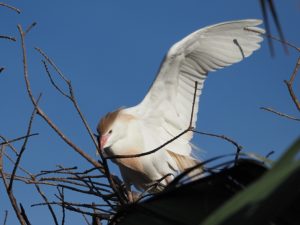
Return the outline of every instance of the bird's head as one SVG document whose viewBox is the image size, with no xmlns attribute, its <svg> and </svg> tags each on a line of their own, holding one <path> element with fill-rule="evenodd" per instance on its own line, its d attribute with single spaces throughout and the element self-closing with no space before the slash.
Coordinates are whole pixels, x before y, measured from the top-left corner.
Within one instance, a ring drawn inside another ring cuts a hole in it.
<svg viewBox="0 0 300 225">
<path fill-rule="evenodd" d="M 119 140 L 123 138 L 126 134 L 127 128 L 126 130 L 127 125 L 125 121 L 122 118 L 121 111 L 119 108 L 119 110 L 106 114 L 100 121 L 97 127 L 99 147 L 102 152 L 104 149 L 111 148 L 113 144 L 114 144 Z"/>
</svg>

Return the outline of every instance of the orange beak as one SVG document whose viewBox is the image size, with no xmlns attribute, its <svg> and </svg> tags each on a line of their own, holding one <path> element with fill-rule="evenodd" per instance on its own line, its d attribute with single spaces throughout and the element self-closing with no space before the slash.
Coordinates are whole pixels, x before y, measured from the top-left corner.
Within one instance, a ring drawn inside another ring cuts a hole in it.
<svg viewBox="0 0 300 225">
<path fill-rule="evenodd" d="M 100 147 L 100 149 L 103 151 L 105 145 L 109 136 L 110 135 L 102 135 L 100 138 L 100 143 L 99 141 Z"/>
</svg>

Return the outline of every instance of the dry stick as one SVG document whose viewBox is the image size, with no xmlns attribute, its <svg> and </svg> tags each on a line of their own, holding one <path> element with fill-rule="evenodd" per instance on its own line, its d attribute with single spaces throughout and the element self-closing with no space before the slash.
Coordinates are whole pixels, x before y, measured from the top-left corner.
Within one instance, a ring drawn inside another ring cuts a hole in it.
<svg viewBox="0 0 300 225">
<path fill-rule="evenodd" d="M 32 93 L 30 83 L 28 76 L 28 68 L 26 52 L 25 43 L 25 34 L 22 29 L 21 25 L 18 25 L 18 29 L 21 37 L 21 44 L 23 59 L 23 63 L 24 77 L 26 85 L 27 92 L 31 100 L 33 105 L 36 107 L 37 113 L 37 114 L 41 116 L 56 133 L 72 148 L 89 162 L 96 167 L 103 173 L 107 174 L 107 170 L 106 168 L 104 169 L 101 164 L 100 164 L 92 158 L 82 150 L 73 143 L 70 139 L 65 136 L 52 121 L 42 110 L 37 104 L 37 103 Z M 107 177 L 112 185 L 113 190 L 116 191 L 116 195 L 120 198 L 120 202 L 122 203 L 123 202 L 121 198 L 119 196 L 119 194 L 114 187 L 113 183 L 111 181 L 111 176 Z"/>
<path fill-rule="evenodd" d="M 266 6 L 265 4 L 265 0 L 260 0 L 261 7 L 263 16 L 264 23 L 267 34 L 270 34 L 270 28 L 268 19 Z M 274 48 L 273 43 L 271 39 L 268 39 L 268 43 L 270 51 L 272 58 L 275 54 L 274 53 Z"/>
<path fill-rule="evenodd" d="M 43 62 L 46 72 L 50 80 L 52 85 L 64 96 L 68 98 L 73 104 L 80 117 L 84 124 L 84 125 L 88 132 L 91 139 L 96 147 L 97 148 L 99 147 L 98 146 L 92 131 L 79 107 L 75 98 L 74 92 L 70 80 L 68 80 L 50 58 L 39 48 L 35 48 L 47 61 L 55 70 L 59 75 L 66 83 L 68 85 L 69 91 L 69 95 L 62 91 L 59 87 L 54 81 L 51 75 L 45 62 Z M 111 174 L 108 167 L 107 162 L 103 162 L 103 156 L 101 156 L 102 160 L 101 164 L 103 164 L 104 170 L 104 174 L 106 174 L 108 181 L 115 192 L 120 201 L 121 204 L 125 204 L 121 197 L 119 191 L 117 190 L 115 182 L 117 181 Z M 103 169 L 101 172 L 103 173 Z"/>
<path fill-rule="evenodd" d="M 267 13 L 266 4 L 265 6 L 265 1 L 267 1 L 270 10 L 272 14 L 273 20 L 274 18 L 275 25 L 280 37 L 281 42 L 282 40 L 282 45 L 286 53 L 288 53 L 288 51 L 287 47 L 284 43 L 285 39 L 284 36 L 279 20 L 278 16 L 275 9 L 275 4 L 274 6 L 273 0 L 260 0 L 260 2 L 262 10 L 263 18 L 265 23 L 265 27 L 267 32 L 267 34 L 271 34 L 268 18 Z M 271 56 L 274 56 L 274 48 L 271 39 L 268 39 L 269 49 L 270 47 Z"/>
<path fill-rule="evenodd" d="M 64 198 L 65 200 L 64 195 L 64 188 L 61 189 L 61 190 L 57 187 L 61 200 L 62 204 L 61 206 L 62 208 L 62 220 L 61 225 L 64 225 L 65 223 L 65 215 L 66 217 L 65 212 L 65 206 L 64 202 L 65 202 Z"/>
<path fill-rule="evenodd" d="M 70 80 L 67 79 L 61 71 L 52 60 L 48 57 L 46 53 L 41 50 L 41 49 L 36 47 L 35 49 L 42 55 L 45 59 L 54 69 L 58 74 L 65 82 L 67 85 L 69 89 L 69 95 L 62 91 L 55 83 L 45 63 L 45 61 L 43 61 L 47 74 L 53 86 L 63 95 L 68 98 L 72 102 L 84 125 L 87 130 L 89 135 L 93 142 L 96 148 L 99 146 L 97 146 L 97 142 L 95 139 L 92 131 L 79 107 L 76 99 L 75 98 L 75 97 L 72 85 Z"/>
<path fill-rule="evenodd" d="M 194 109 L 196 98 L 198 82 L 196 80 L 195 85 L 195 90 L 193 100 L 191 115 L 189 126 L 189 127 L 174 137 L 158 147 L 152 150 L 145 152 L 137 154 L 121 155 L 117 155 L 105 157 L 107 159 L 125 158 L 131 158 L 140 157 L 154 153 L 177 139 L 186 133 L 190 131 L 194 131 L 194 129 L 192 126 L 193 119 L 194 113 Z"/>
<path fill-rule="evenodd" d="M 38 23 L 34 22 L 29 26 L 28 27 L 24 33 L 24 35 L 25 35 L 30 32 L 31 29 L 37 25 L 37 24 Z"/>
<path fill-rule="evenodd" d="M 297 108 L 300 112 L 300 105 L 299 101 L 296 96 L 293 90 L 293 85 L 295 78 L 300 66 L 300 58 L 299 56 L 293 72 L 290 78 L 291 79 L 287 81 L 287 80 L 284 81 L 287 86 L 288 89 L 291 97 Z M 285 40 L 282 40 L 269 34 L 264 34 L 260 33 L 260 32 L 245 28 L 247 30 L 264 35 L 269 38 L 273 39 L 286 45 L 294 49 L 299 52 L 300 52 L 300 48 L 296 46 Z"/>
<path fill-rule="evenodd" d="M 284 41 L 285 39 L 284 34 L 282 30 L 278 16 L 275 9 L 275 3 L 274 5 L 273 0 L 268 0 L 269 6 L 275 23 L 275 25 L 279 34 L 281 40 Z M 286 53 L 288 53 L 288 49 L 286 45 L 283 44 L 283 47 Z"/>
<path fill-rule="evenodd" d="M 52 170 L 41 170 L 41 172 L 40 173 L 35 175 L 37 177 L 44 175 L 47 175 L 53 173 L 58 173 L 67 174 L 71 173 L 69 171 L 78 169 L 77 168 L 77 166 L 73 166 L 75 167 L 63 168 Z"/>
<path fill-rule="evenodd" d="M 15 164 L 15 161 L 5 152 L 3 153 L 6 158 L 13 164 Z M 25 173 L 30 176 L 31 174 L 26 170 L 20 166 L 19 165 L 19 169 Z"/>
<path fill-rule="evenodd" d="M 4 146 L 5 145 L 9 147 L 16 155 L 17 156 L 18 156 L 18 152 L 16 148 L 10 143 L 8 142 L 6 138 L 1 135 L 0 134 L 0 138 L 4 141 L 2 142 Z M 0 146 L 2 146 L 1 144 Z"/>
<path fill-rule="evenodd" d="M 93 213 L 86 211 L 81 210 L 80 208 L 75 208 L 72 204 L 74 203 L 65 202 L 65 208 L 71 211 L 78 212 L 83 214 L 90 215 L 90 216 L 94 215 Z M 108 213 L 101 213 L 97 212 L 96 215 L 103 219 L 107 219 L 106 220 L 110 219 L 111 215 L 111 213 L 112 212 L 104 210 Z M 61 206 L 61 202 L 50 202 L 49 204 L 53 205 L 57 205 Z M 39 204 L 34 204 L 31 206 L 35 207 L 33 206 L 47 205 L 44 203 L 37 203 Z M 93 206 L 88 204 L 87 204 L 85 208 L 92 208 L 93 210 Z M 78 206 L 81 207 L 84 207 L 82 203 L 81 205 L 79 202 Z M 74 204 L 75 205 L 77 206 L 78 205 Z"/>
<path fill-rule="evenodd" d="M 17 38 L 13 37 L 4 35 L 0 35 L 0 38 L 5 39 L 12 41 L 14 41 L 15 43 L 16 39 Z"/>
<path fill-rule="evenodd" d="M 2 154 L 4 150 L 5 146 L 4 144 L 2 147 L 1 145 L 0 156 L 0 174 L 6 190 L 6 192 L 9 198 L 11 204 L 19 221 L 21 225 L 26 225 L 26 222 L 23 217 L 19 208 L 15 197 L 14 196 L 13 192 L 8 190 L 8 185 L 6 176 L 3 171 L 3 154 Z"/>
<path fill-rule="evenodd" d="M 45 195 L 43 194 L 38 185 L 39 184 L 35 182 L 35 176 L 34 176 L 29 172 L 23 168 L 19 166 L 18 167 L 18 168 L 28 175 L 29 177 L 30 175 L 31 180 L 29 180 L 29 178 L 20 179 L 20 176 L 16 177 L 16 175 L 13 176 L 13 180 L 19 180 L 25 182 L 25 183 L 34 184 L 38 192 L 42 197 L 47 204 L 48 201 Z M 49 206 L 49 209 L 53 217 L 54 220 L 54 222 L 56 217 L 53 210 L 51 206 Z M 15 165 L 16 165 L 16 161 L 15 163 L 8 155 L 4 153 L 5 156 Z M 10 180 L 12 180 L 12 174 L 10 177 Z M 57 223 L 56 223 L 57 225 L 59 224 Z M 5 146 L 4 144 L 3 146 Z M 56 220 L 57 222 L 57 219 Z"/>
<path fill-rule="evenodd" d="M 265 107 L 260 107 L 260 109 L 271 112 L 280 116 L 293 120 L 298 121 L 300 122 L 300 119 L 286 114 L 279 112 L 271 108 Z"/>
<path fill-rule="evenodd" d="M 1 3 L 0 1 L 0 6 L 6 7 L 18 13 L 19 15 L 21 12 L 22 11 L 17 8 L 13 6 L 9 5 L 5 3 Z"/>
<path fill-rule="evenodd" d="M 52 121 L 43 111 L 38 105 L 37 106 L 36 100 L 33 96 L 31 89 L 31 87 L 28 75 L 28 68 L 26 52 L 25 41 L 25 34 L 22 29 L 21 25 L 18 25 L 18 29 L 21 37 L 21 44 L 23 59 L 23 69 L 27 92 L 32 103 L 36 108 L 37 112 L 38 115 L 42 117 L 47 124 L 60 136 L 65 143 L 66 143 L 73 149 L 90 163 L 94 166 L 98 168 L 102 171 L 103 171 L 103 169 L 101 165 L 81 149 L 74 144 Z"/>
<path fill-rule="evenodd" d="M 31 224 L 27 216 L 24 208 L 22 204 L 20 202 L 19 206 L 20 204 L 21 214 L 26 222 L 27 225 L 31 225 Z"/>
<path fill-rule="evenodd" d="M 81 207 L 94 209 L 95 207 L 98 210 L 102 210 L 97 208 L 97 207 L 101 207 L 105 206 L 105 207 L 109 205 L 99 204 L 92 204 L 94 203 L 90 204 L 82 203 L 69 202 L 65 201 L 65 204 L 74 205 L 72 206 L 77 206 Z M 62 204 L 62 200 L 60 196 L 54 195 L 61 201 L 53 201 L 48 203 L 51 205 L 57 205 L 61 206 Z M 33 207 L 40 206 L 45 206 L 48 204 L 46 203 L 38 203 L 30 205 Z M 109 212 L 111 211 L 107 211 L 105 212 Z"/>
<path fill-rule="evenodd" d="M 35 184 L 36 189 L 45 202 L 45 203 L 47 206 L 50 212 L 55 224 L 58 225 L 59 225 L 56 215 L 51 205 L 50 205 L 48 200 L 46 196 L 41 190 L 38 184 Z M 32 179 L 35 180 L 35 177 L 33 176 L 32 175 Z"/>
<path fill-rule="evenodd" d="M 253 30 L 249 28 L 244 28 L 245 30 L 250 31 L 256 33 L 257 33 L 271 39 L 275 40 L 292 48 L 299 52 L 300 52 L 300 48 L 296 46 L 285 40 L 281 40 L 281 39 L 274 36 L 270 34 L 266 33 L 262 33 L 256 30 Z"/>
<path fill-rule="evenodd" d="M 88 220 L 85 214 L 81 214 L 83 217 L 87 225 L 91 225 Z"/>
<path fill-rule="evenodd" d="M 287 86 L 288 89 L 291 97 L 299 112 L 300 110 L 300 103 L 295 94 L 293 90 L 293 85 L 295 78 L 300 66 L 300 57 L 298 57 L 298 59 L 296 65 L 292 74 L 289 80 L 286 80 L 284 81 Z"/>
<path fill-rule="evenodd" d="M 59 75 L 66 83 L 69 89 L 69 95 L 64 92 L 59 87 L 54 81 L 48 69 L 47 65 L 43 62 L 45 67 L 46 72 L 50 80 L 52 85 L 64 96 L 68 98 L 73 104 L 83 123 L 88 132 L 88 133 L 94 144 L 97 149 L 99 148 L 92 131 L 79 107 L 74 94 L 73 88 L 71 84 L 71 81 L 67 79 L 64 75 L 51 59 L 49 58 L 45 52 L 44 52 L 39 48 L 35 48 L 45 59 L 55 70 Z M 107 162 L 103 162 L 105 161 L 103 156 L 100 152 L 98 149 L 98 151 L 101 157 L 102 161 L 100 164 L 102 164 L 104 168 L 104 169 L 100 171 L 105 174 L 107 178 L 109 183 L 116 194 L 121 204 L 125 203 L 118 190 L 116 187 L 116 181 L 117 181 L 111 174 L 108 167 Z"/>
<path fill-rule="evenodd" d="M 224 135 L 213 134 L 213 133 L 202 132 L 194 130 L 192 131 L 195 133 L 196 133 L 209 136 L 220 138 L 225 140 L 229 142 L 235 146 L 237 150 L 236 151 L 235 159 L 235 163 L 237 163 L 239 155 L 243 148 L 243 146 L 239 145 L 237 142 L 230 138 Z"/>
<path fill-rule="evenodd" d="M 5 141 L 0 143 L 0 145 L 12 143 L 20 140 L 34 136 L 39 135 L 39 133 L 34 133 L 32 134 L 31 134 L 19 137 L 14 139 L 8 140 Z"/>
<path fill-rule="evenodd" d="M 6 225 L 7 220 L 8 216 L 8 210 L 5 210 L 5 214 L 4 218 L 3 225 Z"/>
<path fill-rule="evenodd" d="M 35 107 L 31 115 L 28 126 L 26 136 L 27 136 L 24 141 L 19 154 L 18 155 L 17 159 L 14 166 L 10 180 L 9 187 L 9 191 L 11 191 L 13 185 L 14 177 L 16 173 L 18 167 L 22 156 L 25 150 L 29 139 L 29 135 L 31 132 L 32 125 L 34 118 L 36 114 L 36 107 Z M 41 95 L 40 94 L 37 100 L 37 105 L 41 97 Z"/>
</svg>

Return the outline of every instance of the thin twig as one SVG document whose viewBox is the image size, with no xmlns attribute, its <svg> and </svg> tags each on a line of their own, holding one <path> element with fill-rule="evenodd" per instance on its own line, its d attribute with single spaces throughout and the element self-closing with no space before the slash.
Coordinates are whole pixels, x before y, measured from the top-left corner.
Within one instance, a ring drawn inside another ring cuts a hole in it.
<svg viewBox="0 0 300 225">
<path fill-rule="evenodd" d="M 37 24 L 38 23 L 34 22 L 30 25 L 29 25 L 27 29 L 25 30 L 24 35 L 26 35 L 30 32 L 32 28 L 36 26 Z"/>
<path fill-rule="evenodd" d="M 15 142 L 20 140 L 34 136 L 39 135 L 39 133 L 35 133 L 31 134 L 23 136 L 13 139 L 2 142 L 0 144 L 1 145 Z"/>
<path fill-rule="evenodd" d="M 8 210 L 5 210 L 4 221 L 3 220 L 3 225 L 7 225 L 6 224 L 8 216 Z"/>
<path fill-rule="evenodd" d="M 7 180 L 6 176 L 3 171 L 3 153 L 5 146 L 6 145 L 2 145 L 0 153 L 1 153 L 0 158 L 0 174 L 6 190 L 7 195 L 13 208 L 16 215 L 21 225 L 26 225 L 26 222 L 22 215 L 22 214 L 19 208 L 15 197 L 12 191 L 9 191 L 8 186 Z"/>
<path fill-rule="evenodd" d="M 300 123 L 300 119 L 289 115 L 284 113 L 279 112 L 271 108 L 267 107 L 260 107 L 260 109 L 271 112 L 282 117 L 284 117 L 292 120 L 299 121 Z"/>
<path fill-rule="evenodd" d="M 284 81 L 287 86 L 288 89 L 291 97 L 295 105 L 299 112 L 300 110 L 300 103 L 293 90 L 293 84 L 298 71 L 300 66 L 300 58 L 299 56 L 293 72 L 289 80 L 286 80 Z"/>
<path fill-rule="evenodd" d="M 275 153 L 275 151 L 271 150 L 273 151 L 271 151 L 264 157 L 268 159 L 269 157 Z"/>
<path fill-rule="evenodd" d="M 0 3 L 0 6 L 6 7 L 18 13 L 19 15 L 21 12 L 22 11 L 17 8 L 13 6 L 9 5 L 5 3 Z"/>
<path fill-rule="evenodd" d="M 263 33 L 256 30 L 253 30 L 249 28 L 244 28 L 245 30 L 260 34 L 261 35 L 262 35 L 277 41 L 290 47 L 299 52 L 300 50 L 300 48 L 295 45 L 292 44 L 286 40 L 282 40 L 279 38 L 272 35 L 268 33 Z"/>
<path fill-rule="evenodd" d="M 51 75 L 47 66 L 43 61 L 45 68 L 47 74 L 50 79 L 51 83 L 54 87 L 56 89 L 64 96 L 71 100 L 85 127 L 96 148 L 98 148 L 98 144 L 94 137 L 93 133 L 84 116 L 79 107 L 74 94 L 73 88 L 71 84 L 71 81 L 67 79 L 61 71 L 55 64 L 47 55 L 45 52 L 44 52 L 39 48 L 35 48 L 44 58 L 54 69 L 58 74 L 65 82 L 67 85 L 69 89 L 69 95 L 64 92 L 54 81 L 54 80 Z M 124 201 L 120 194 L 116 185 L 117 180 L 114 177 L 110 172 L 108 167 L 107 162 L 103 162 L 106 161 L 101 156 L 102 162 L 99 164 L 103 165 L 103 169 L 100 171 L 105 174 L 111 187 L 114 191 L 119 199 L 120 203 L 124 205 Z"/>
<path fill-rule="evenodd" d="M 56 215 L 46 196 L 41 190 L 39 186 L 40 185 L 35 184 L 36 189 L 37 191 L 43 199 L 48 208 L 53 219 L 55 224 L 58 225 L 59 225 Z M 32 176 L 32 179 L 35 180 L 35 178 L 36 177 Z"/>
<path fill-rule="evenodd" d="M 238 160 L 239 155 L 243 148 L 244 147 L 240 145 L 235 141 L 231 138 L 228 137 L 224 135 L 220 135 L 211 133 L 203 132 L 195 130 L 192 131 L 195 133 L 201 134 L 203 135 L 215 137 L 220 138 L 227 141 L 228 142 L 229 142 L 235 146 L 236 148 L 235 162 L 239 161 Z"/>
<path fill-rule="evenodd" d="M 265 3 L 266 1 L 272 14 L 273 20 L 274 18 L 275 25 L 280 37 L 280 39 L 282 42 L 283 47 L 286 53 L 288 53 L 288 51 L 287 47 L 284 43 L 285 40 L 283 31 L 282 30 L 278 16 L 276 12 L 275 7 L 273 0 L 260 0 L 264 22 L 265 27 L 268 35 L 271 35 L 271 32 L 268 19 L 267 10 Z M 274 56 L 274 47 L 271 39 L 268 39 L 269 49 L 270 47 L 271 56 Z"/>
<path fill-rule="evenodd" d="M 64 192 L 64 188 L 61 188 L 61 190 L 58 188 L 57 188 L 59 193 L 62 204 L 61 203 L 62 211 L 62 220 L 61 225 L 64 225 L 65 223 L 65 216 L 66 218 L 65 209 L 65 201 Z"/>
<path fill-rule="evenodd" d="M 22 204 L 20 202 L 19 206 L 20 204 L 21 214 L 22 216 L 26 222 L 27 225 L 31 225 L 31 224 L 28 218 L 25 210 Z"/>
<path fill-rule="evenodd" d="M 131 154 L 125 155 L 127 154 L 118 155 L 108 156 L 104 158 L 106 159 L 110 159 L 127 158 L 131 158 L 140 157 L 155 153 L 157 151 L 158 151 L 167 145 L 171 143 L 186 133 L 193 130 L 190 128 L 187 129 L 183 131 L 179 134 L 174 137 L 158 147 L 152 150 L 141 153 L 135 154 Z"/>
<path fill-rule="evenodd" d="M 104 173 L 103 168 L 100 164 L 81 149 L 72 142 L 52 121 L 42 110 L 37 104 L 35 99 L 33 96 L 29 79 L 28 74 L 28 68 L 26 52 L 25 41 L 25 36 L 23 31 L 21 25 L 18 25 L 18 29 L 21 37 L 21 46 L 23 58 L 23 69 L 27 92 L 32 103 L 36 108 L 37 110 L 37 114 L 42 117 L 47 124 L 58 134 L 61 139 L 65 142 L 74 150 L 84 158 L 95 167 L 100 168 L 98 169 Z"/>
<path fill-rule="evenodd" d="M 0 35 L 0 38 L 9 40 L 15 42 L 16 40 L 16 38 L 14 37 L 9 36 L 5 35 Z"/>
<path fill-rule="evenodd" d="M 14 178 L 15 175 L 19 164 L 22 156 L 26 148 L 27 143 L 29 139 L 29 134 L 30 136 L 33 121 L 36 114 L 36 107 L 35 107 L 31 115 L 28 126 L 26 136 L 27 136 L 24 141 L 19 154 L 18 155 L 16 162 L 14 166 L 10 180 L 9 187 L 9 192 L 12 189 Z M 37 100 L 37 105 L 41 97 L 41 95 L 40 95 Z"/>
</svg>

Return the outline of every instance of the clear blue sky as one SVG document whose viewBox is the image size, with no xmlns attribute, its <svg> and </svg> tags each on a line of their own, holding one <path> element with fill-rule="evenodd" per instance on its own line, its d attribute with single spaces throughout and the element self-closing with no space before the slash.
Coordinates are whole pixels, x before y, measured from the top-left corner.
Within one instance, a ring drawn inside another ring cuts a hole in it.
<svg viewBox="0 0 300 225">
<path fill-rule="evenodd" d="M 33 47 L 40 47 L 52 58 L 68 78 L 72 80 L 77 99 L 89 123 L 94 130 L 99 119 L 104 114 L 121 106 L 131 106 L 136 104 L 142 99 L 153 80 L 162 58 L 171 45 L 196 29 L 219 22 L 230 20 L 252 18 L 262 18 L 258 0 L 200 1 L 196 0 L 176 1 L 172 0 L 156 1 L 141 1 L 137 0 L 121 1 L 64 1 L 60 0 L 44 1 L 12 1 L 4 1 L 18 7 L 23 11 L 20 15 L 5 8 L 0 8 L 0 34 L 15 36 L 19 40 L 15 43 L 0 39 L 0 66 L 7 68 L 0 76 L 0 97 L 1 101 L 0 120 L 0 134 L 8 138 L 14 138 L 25 134 L 32 107 L 26 94 L 22 73 L 20 39 L 17 30 L 17 23 L 26 27 L 34 21 L 38 24 L 27 36 L 27 44 L 30 75 L 34 94 L 44 93 L 40 104 L 53 120 L 73 141 L 93 156 L 95 151 L 93 146 L 70 103 L 56 93 L 50 85 L 40 62 L 41 57 L 34 51 Z M 300 116 L 291 100 L 283 80 L 289 78 L 293 70 L 298 54 L 291 49 L 289 56 L 284 54 L 281 45 L 275 42 L 276 58 L 271 58 L 265 41 L 261 49 L 241 63 L 211 74 L 208 79 L 201 98 L 197 130 L 227 135 L 243 146 L 245 151 L 265 155 L 273 149 L 276 153 L 272 156 L 275 160 L 299 135 L 299 122 L 285 119 L 259 109 L 261 106 L 270 107 L 291 115 Z M 52 132 L 40 118 L 36 118 L 32 132 L 39 132 L 40 136 L 31 138 L 21 165 L 34 173 L 44 169 L 53 169 L 57 165 L 71 166 L 78 165 L 82 170 L 90 167 Z M 288 1 L 275 1 L 286 38 L 300 47 L 300 35 L 298 24 L 300 20 L 300 2 L 295 0 Z M 26 208 L 33 224 L 40 224 L 43 217 L 43 224 L 52 224 L 48 211 L 41 208 L 30 208 L 30 204 L 42 201 L 32 193 L 33 187 L 22 185 L 15 185 L 15 192 Z M 233 146 L 218 139 L 196 135 L 193 142 L 205 152 L 200 156 L 205 159 L 221 154 L 235 152 Z M 1 186 L 0 191 L 0 223 L 6 209 L 10 210 L 8 224 L 15 224 L 14 216 Z M 66 218 L 69 224 L 83 224 L 74 222 L 77 217 L 73 215 Z M 295 83 L 296 92 L 300 97 L 300 76 Z M 12 169 L 6 164 L 5 169 Z"/>
</svg>

